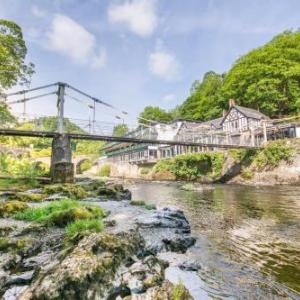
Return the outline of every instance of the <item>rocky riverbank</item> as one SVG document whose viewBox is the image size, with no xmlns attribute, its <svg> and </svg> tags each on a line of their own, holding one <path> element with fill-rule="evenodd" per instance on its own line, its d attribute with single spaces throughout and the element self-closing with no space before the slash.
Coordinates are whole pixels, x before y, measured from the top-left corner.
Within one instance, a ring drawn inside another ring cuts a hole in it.
<svg viewBox="0 0 300 300">
<path fill-rule="evenodd" d="M 161 160 L 156 163 L 148 164 L 135 164 L 123 162 L 109 163 L 110 167 L 110 175 L 116 178 L 137 179 L 153 181 L 189 181 L 203 184 L 220 183 L 232 183 L 248 185 L 300 185 L 300 144 L 299 139 L 286 140 L 270 141 L 264 148 L 258 149 L 215 151 L 200 153 L 192 153 Z M 108 164 L 101 159 L 100 165 L 93 168 L 90 172 L 96 174 L 101 166 L 101 164 Z"/>
<path fill-rule="evenodd" d="M 175 268 L 183 271 L 196 270 L 199 266 L 183 256 L 180 260 L 175 257 L 182 255 L 196 242 L 190 234 L 190 226 L 182 211 L 176 208 L 169 207 L 158 210 L 146 206 L 142 203 L 130 203 L 131 193 L 118 184 L 84 180 L 75 185 L 46 186 L 38 189 L 22 192 L 2 192 L 0 206 L 0 296 L 4 299 L 172 299 L 193 299 L 182 283 L 175 281 L 171 282 L 166 279 L 165 274 Z M 76 222 L 75 217 L 84 220 L 92 215 L 93 222 L 103 214 L 104 229 L 94 230 L 87 228 L 72 235 L 66 233 L 71 222 Z M 65 197 L 75 199 L 67 211 L 54 211 L 57 202 L 68 203 Z M 41 214 L 48 211 L 51 217 L 37 218 L 37 212 Z M 28 221 L 35 214 L 36 221 Z"/>
</svg>

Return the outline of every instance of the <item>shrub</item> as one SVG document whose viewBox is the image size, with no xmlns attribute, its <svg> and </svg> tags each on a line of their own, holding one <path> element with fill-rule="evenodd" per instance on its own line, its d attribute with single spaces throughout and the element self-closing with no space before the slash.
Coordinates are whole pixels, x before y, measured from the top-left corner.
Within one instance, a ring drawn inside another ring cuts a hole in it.
<svg viewBox="0 0 300 300">
<path fill-rule="evenodd" d="M 4 154 L 0 154 L 0 173 L 1 175 L 12 176 L 19 176 L 31 178 L 47 175 L 49 171 L 48 169 L 38 167 L 35 162 L 24 156 L 20 158 L 16 158 L 10 155 Z"/>
<path fill-rule="evenodd" d="M 41 149 L 33 149 L 31 153 L 31 156 L 35 158 L 46 157 L 51 157 L 52 150 L 49 146 L 49 148 Z"/>
<path fill-rule="evenodd" d="M 248 179 L 248 180 L 253 178 L 254 174 L 252 170 L 249 168 L 243 168 L 241 174 L 241 175 L 244 179 Z"/>
<path fill-rule="evenodd" d="M 142 167 L 140 170 L 140 174 L 143 175 L 147 175 L 151 172 L 152 168 L 153 167 Z"/>
<path fill-rule="evenodd" d="M 83 172 L 87 171 L 88 170 L 92 167 L 92 161 L 90 160 L 85 160 L 81 163 L 80 167 L 80 171 Z"/>
<path fill-rule="evenodd" d="M 155 168 L 155 172 L 162 172 L 166 171 L 170 172 L 176 176 L 176 178 L 186 180 L 194 180 L 202 176 L 209 176 L 212 178 L 217 178 L 221 173 L 224 161 L 224 154 L 221 152 L 207 152 L 205 153 L 200 153 L 180 155 L 173 158 L 160 161 L 156 164 Z"/>
<path fill-rule="evenodd" d="M 272 169 L 278 166 L 281 161 L 285 161 L 289 163 L 293 162 L 294 152 L 294 148 L 290 145 L 284 140 L 279 140 L 277 141 L 270 142 L 266 145 L 267 146 L 260 151 L 259 151 L 257 155 L 255 156 L 254 161 L 255 166 L 258 171 L 262 171 L 264 169 Z"/>
<path fill-rule="evenodd" d="M 67 225 L 66 230 L 66 236 L 69 238 L 74 238 L 72 237 L 79 235 L 77 234 L 83 235 L 87 233 L 97 232 L 101 232 L 103 230 L 104 226 L 102 220 L 94 219 L 89 219 L 87 220 L 78 220 L 74 222 Z"/>
<path fill-rule="evenodd" d="M 16 219 L 30 221 L 34 221 L 45 224 L 45 225 L 63 227 L 69 224 L 78 220 L 83 220 L 99 218 L 103 218 L 105 215 L 104 211 L 99 207 L 88 205 L 84 205 L 77 201 L 65 199 L 65 200 L 54 201 L 42 207 L 37 207 L 29 208 L 21 212 L 16 214 Z"/>
<path fill-rule="evenodd" d="M 101 167 L 99 172 L 98 175 L 102 177 L 109 177 L 111 172 L 111 166 L 107 164 L 108 165 L 104 165 Z"/>
</svg>

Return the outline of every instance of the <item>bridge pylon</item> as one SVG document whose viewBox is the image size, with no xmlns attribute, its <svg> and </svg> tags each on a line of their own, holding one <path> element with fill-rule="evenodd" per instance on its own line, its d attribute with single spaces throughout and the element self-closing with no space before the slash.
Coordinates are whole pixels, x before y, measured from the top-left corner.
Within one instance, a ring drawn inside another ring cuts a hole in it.
<svg viewBox="0 0 300 300">
<path fill-rule="evenodd" d="M 72 153 L 70 139 L 69 135 L 58 135 L 53 138 L 52 144 L 51 167 L 51 181 L 54 183 L 74 183 L 74 165 L 72 162 Z"/>
</svg>

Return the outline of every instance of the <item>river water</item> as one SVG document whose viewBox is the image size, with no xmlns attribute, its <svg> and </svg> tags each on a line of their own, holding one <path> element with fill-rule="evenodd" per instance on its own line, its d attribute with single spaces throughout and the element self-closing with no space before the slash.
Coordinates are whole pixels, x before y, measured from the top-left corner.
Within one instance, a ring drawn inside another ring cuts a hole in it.
<svg viewBox="0 0 300 300">
<path fill-rule="evenodd" d="M 185 191 L 181 189 L 182 183 L 142 182 L 129 184 L 134 200 L 143 200 L 161 207 L 168 205 L 177 206 L 184 211 L 191 225 L 193 236 L 197 237 L 197 243 L 185 254 L 200 263 L 202 269 L 189 275 L 183 274 L 184 279 L 193 291 L 193 296 L 197 299 L 300 299 L 300 187 L 289 186 L 271 187 L 254 187 L 227 185 L 200 186 L 198 191 Z"/>
</svg>

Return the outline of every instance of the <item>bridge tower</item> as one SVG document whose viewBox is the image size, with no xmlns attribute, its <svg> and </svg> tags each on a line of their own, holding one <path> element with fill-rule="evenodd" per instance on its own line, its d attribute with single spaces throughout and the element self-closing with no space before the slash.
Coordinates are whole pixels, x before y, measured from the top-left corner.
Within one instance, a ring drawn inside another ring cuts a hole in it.
<svg viewBox="0 0 300 300">
<path fill-rule="evenodd" d="M 74 165 L 72 162 L 72 153 L 70 140 L 69 136 L 65 134 L 64 125 L 64 108 L 65 98 L 64 100 L 66 83 L 58 83 L 58 93 L 57 91 L 58 99 L 57 103 L 58 113 L 57 117 L 58 131 L 58 135 L 54 137 L 52 143 L 51 166 L 51 179 L 53 183 L 69 183 L 74 182 Z"/>
</svg>

